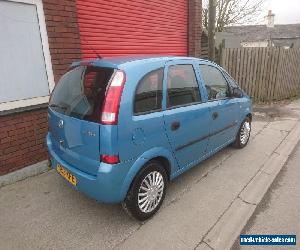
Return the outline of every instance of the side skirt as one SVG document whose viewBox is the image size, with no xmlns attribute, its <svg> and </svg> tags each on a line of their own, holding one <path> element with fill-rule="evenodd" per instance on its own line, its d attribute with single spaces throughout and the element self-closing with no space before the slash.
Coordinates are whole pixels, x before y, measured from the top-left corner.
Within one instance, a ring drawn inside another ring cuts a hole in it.
<svg viewBox="0 0 300 250">
<path fill-rule="evenodd" d="M 201 157 L 197 160 L 190 163 L 186 166 L 180 169 L 174 173 L 170 175 L 170 180 L 172 180 L 179 176 L 180 175 L 193 167 L 194 167 L 200 163 L 205 160 L 219 151 L 232 143 L 235 139 L 236 138 L 233 138 L 215 149 L 207 153 Z"/>
</svg>

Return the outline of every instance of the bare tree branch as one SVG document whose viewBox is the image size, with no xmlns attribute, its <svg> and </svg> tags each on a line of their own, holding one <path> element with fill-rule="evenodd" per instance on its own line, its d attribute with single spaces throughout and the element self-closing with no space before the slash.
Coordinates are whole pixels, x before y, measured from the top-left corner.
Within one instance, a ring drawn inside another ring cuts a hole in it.
<svg viewBox="0 0 300 250">
<path fill-rule="evenodd" d="M 216 11 L 216 31 L 223 31 L 226 26 L 237 24 L 239 25 L 249 23 L 257 23 L 258 18 L 262 12 L 263 5 L 267 0 L 217 0 Z M 208 2 L 207 0 L 203 0 L 203 25 L 207 30 L 207 12 Z"/>
</svg>

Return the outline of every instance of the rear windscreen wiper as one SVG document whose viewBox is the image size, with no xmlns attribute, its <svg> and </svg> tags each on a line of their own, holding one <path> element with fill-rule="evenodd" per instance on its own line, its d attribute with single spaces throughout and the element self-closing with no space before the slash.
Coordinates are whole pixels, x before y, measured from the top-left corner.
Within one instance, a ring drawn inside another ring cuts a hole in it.
<svg viewBox="0 0 300 250">
<path fill-rule="evenodd" d="M 65 111 L 66 109 L 67 111 L 67 107 L 65 107 L 55 104 L 50 104 L 49 107 L 59 108 Z"/>
</svg>

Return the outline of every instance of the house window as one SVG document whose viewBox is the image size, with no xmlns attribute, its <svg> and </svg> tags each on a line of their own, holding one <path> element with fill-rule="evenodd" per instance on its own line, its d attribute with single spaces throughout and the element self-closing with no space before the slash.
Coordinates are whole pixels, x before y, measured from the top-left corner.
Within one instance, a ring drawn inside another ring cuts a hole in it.
<svg viewBox="0 0 300 250">
<path fill-rule="evenodd" d="M 49 98 L 49 94 L 52 90 L 54 86 L 54 82 L 49 49 L 42 3 L 42 0 L 14 0 L 12 1 L 0 1 L 0 34 L 1 32 L 0 46 L 0 111 L 8 110 L 45 103 L 47 103 Z"/>
</svg>

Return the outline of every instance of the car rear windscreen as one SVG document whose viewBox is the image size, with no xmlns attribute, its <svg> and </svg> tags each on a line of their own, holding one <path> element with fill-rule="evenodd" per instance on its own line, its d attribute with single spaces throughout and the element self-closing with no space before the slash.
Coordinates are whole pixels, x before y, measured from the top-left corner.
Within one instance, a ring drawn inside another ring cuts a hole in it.
<svg viewBox="0 0 300 250">
<path fill-rule="evenodd" d="M 49 107 L 57 112 L 73 117 L 84 120 L 96 122 L 100 121 L 102 105 L 105 97 L 106 89 L 115 69 L 110 68 L 102 68 L 87 66 L 80 66 L 71 70 L 64 75 L 62 77 L 54 89 L 49 103 Z"/>
</svg>

